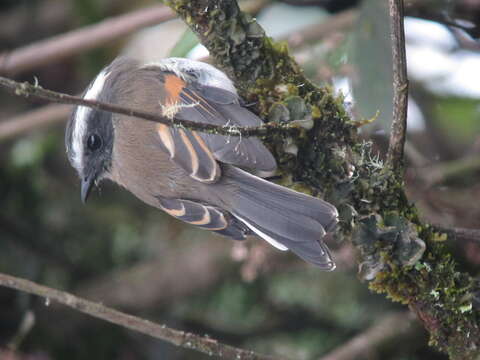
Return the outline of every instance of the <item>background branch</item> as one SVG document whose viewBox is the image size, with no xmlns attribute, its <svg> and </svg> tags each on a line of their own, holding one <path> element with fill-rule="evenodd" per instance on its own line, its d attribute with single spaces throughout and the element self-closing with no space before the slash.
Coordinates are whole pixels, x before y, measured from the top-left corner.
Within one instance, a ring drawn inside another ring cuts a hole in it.
<svg viewBox="0 0 480 360">
<path fill-rule="evenodd" d="M 459 227 L 451 228 L 446 228 L 442 226 L 436 225 L 435 226 L 435 227 L 444 232 L 455 239 L 456 240 L 469 241 L 473 241 L 479 243 L 480 243 L 480 229 L 458 228 Z"/>
<path fill-rule="evenodd" d="M 40 66 L 54 62 L 69 56 L 89 50 L 100 46 L 110 41 L 128 34 L 143 27 L 159 23 L 174 18 L 175 14 L 168 8 L 162 5 L 150 7 L 105 20 L 99 23 L 76 30 L 35 43 L 16 50 L 12 52 L 5 52 L 0 55 L 0 74 L 5 74 L 13 76 Z"/>
<path fill-rule="evenodd" d="M 66 119 L 71 111 L 72 107 L 68 105 L 56 104 L 50 104 L 39 108 L 26 112 L 8 119 L 0 122 L 0 141 L 15 137 L 26 132 L 35 130 L 44 126 L 52 125 Z"/>
<path fill-rule="evenodd" d="M 405 312 L 399 312 L 386 315 L 365 331 L 356 336 L 346 343 L 335 349 L 318 360 L 353 360 L 361 358 L 375 358 L 372 355 L 381 345 L 394 339 L 397 341 L 400 336 L 410 332 L 412 326 L 415 322 L 415 318 L 411 313 Z"/>
<path fill-rule="evenodd" d="M 177 330 L 139 318 L 75 296 L 69 293 L 43 286 L 27 280 L 0 273 L 0 286 L 11 288 L 31 294 L 43 297 L 48 301 L 52 300 L 89 315 L 112 323 L 168 342 L 177 346 L 198 351 L 208 355 L 226 359 L 251 360 L 265 360 L 282 359 L 282 357 L 277 357 L 259 354 L 251 351 L 233 347 L 219 342 L 209 337 L 205 337 L 182 331 Z"/>
<path fill-rule="evenodd" d="M 403 0 L 389 0 L 390 26 L 390 32 L 392 47 L 393 73 L 393 90 L 394 94 L 393 101 L 393 110 L 390 140 L 388 152 L 388 161 L 392 167 L 398 169 L 403 163 L 403 156 L 405 141 L 407 122 L 408 96 L 408 88 L 407 69 L 405 49 L 404 18 Z"/>
</svg>

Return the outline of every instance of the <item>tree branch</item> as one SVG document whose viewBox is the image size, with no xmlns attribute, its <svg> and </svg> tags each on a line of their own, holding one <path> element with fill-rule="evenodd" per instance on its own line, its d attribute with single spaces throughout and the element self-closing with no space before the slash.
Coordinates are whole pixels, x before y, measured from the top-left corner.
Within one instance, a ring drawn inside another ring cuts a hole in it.
<svg viewBox="0 0 480 360">
<path fill-rule="evenodd" d="M 392 47 L 393 73 L 393 89 L 394 93 L 393 102 L 393 113 L 390 140 L 387 159 L 391 167 L 399 171 L 402 166 L 407 123 L 408 95 L 408 86 L 407 69 L 405 49 L 404 18 L 403 0 L 389 0 L 390 24 L 390 32 Z"/>
<path fill-rule="evenodd" d="M 167 342 L 180 347 L 195 350 L 199 352 L 225 359 L 252 360 L 264 360 L 285 359 L 280 357 L 259 354 L 252 351 L 237 348 L 221 343 L 214 339 L 174 329 L 109 308 L 98 303 L 93 302 L 77 297 L 72 294 L 37 284 L 28 280 L 0 273 L 0 286 L 11 288 L 31 294 L 43 297 L 48 301 L 55 301 L 71 308 L 89 315 L 123 327 L 132 330 L 136 331 Z"/>
<path fill-rule="evenodd" d="M 475 174 L 480 171 L 480 157 L 477 153 L 472 155 L 468 155 L 462 158 L 438 163 L 419 169 L 419 176 L 426 186 L 430 187 L 450 181 L 464 181 L 465 178 L 472 178 L 473 181 Z"/>
<path fill-rule="evenodd" d="M 381 345 L 394 339 L 397 341 L 399 337 L 403 334 L 410 332 L 412 324 L 416 321 L 413 315 L 408 312 L 395 313 L 389 314 L 382 318 L 372 326 L 328 354 L 320 358 L 320 360 L 353 360 L 361 358 L 375 358 L 375 356 L 371 356 Z"/>
<path fill-rule="evenodd" d="M 0 141 L 14 137 L 41 127 L 54 124 L 66 119 L 71 111 L 71 106 L 59 104 L 60 105 L 50 104 L 39 108 L 25 112 L 0 122 Z"/>
<path fill-rule="evenodd" d="M 112 104 L 105 103 L 94 100 L 89 100 L 66 94 L 44 89 L 37 85 L 33 85 L 27 82 L 21 83 L 0 76 L 0 87 L 16 95 L 58 103 L 67 104 L 80 105 L 96 109 L 130 116 L 163 124 L 169 126 L 186 128 L 186 129 L 229 136 L 266 136 L 272 133 L 285 133 L 292 134 L 297 133 L 300 129 L 299 127 L 291 124 L 268 123 L 257 127 L 243 127 L 220 125 L 207 124 L 188 120 L 183 120 L 174 118 L 170 119 L 163 116 Z"/>
<path fill-rule="evenodd" d="M 159 5 L 151 7 L 145 8 L 120 16 L 105 20 L 97 24 L 92 25 L 25 46 L 12 52 L 8 52 L 0 53 L 0 74 L 17 75 L 36 67 L 54 62 L 69 56 L 95 48 L 115 39 L 128 34 L 143 27 L 156 24 L 171 19 L 175 17 L 175 13 L 163 5 Z"/>
<path fill-rule="evenodd" d="M 460 228 L 447 228 L 439 225 L 435 225 L 435 227 L 441 231 L 445 232 L 448 235 L 452 237 L 456 240 L 471 241 L 478 243 L 480 243 L 480 229 Z"/>
<path fill-rule="evenodd" d="M 396 76 L 396 94 L 402 106 L 403 115 L 397 113 L 390 149 L 389 166 L 385 166 L 372 151 L 370 146 L 359 140 L 357 130 L 347 114 L 342 102 L 325 87 L 317 87 L 306 78 L 284 44 L 276 44 L 264 35 L 263 29 L 250 17 L 240 12 L 235 0 L 167 0 L 168 4 L 176 11 L 199 37 L 219 66 L 234 79 L 244 98 L 257 103 L 257 110 L 265 118 L 274 119 L 279 114 L 288 121 L 294 121 L 307 112 L 313 119 L 314 127 L 302 137 L 294 139 L 299 154 L 293 158 L 272 140 L 281 173 L 301 182 L 305 192 L 318 193 L 338 207 L 340 220 L 336 235 L 352 240 L 359 250 L 362 275 L 369 280 L 371 289 L 409 306 L 419 317 L 431 335 L 430 343 L 450 355 L 452 359 L 472 360 L 478 357 L 480 346 L 479 311 L 472 306 L 470 295 L 477 290 L 475 282 L 469 274 L 458 271 L 455 262 L 441 242 L 436 241 L 443 236 L 422 221 L 417 210 L 408 199 L 404 190 L 403 179 L 400 173 L 405 129 L 406 97 L 406 78 Z M 401 22 L 401 3 L 395 2 L 396 20 Z M 404 50 L 401 46 L 395 50 L 404 60 Z M 403 31 L 397 33 L 397 39 L 403 39 Z M 401 26 L 392 27 L 399 31 Z"/>
</svg>

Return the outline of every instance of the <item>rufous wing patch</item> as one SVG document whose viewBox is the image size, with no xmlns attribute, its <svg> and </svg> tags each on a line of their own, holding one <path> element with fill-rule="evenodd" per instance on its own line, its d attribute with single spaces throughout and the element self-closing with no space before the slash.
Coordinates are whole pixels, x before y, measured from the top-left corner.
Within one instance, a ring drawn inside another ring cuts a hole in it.
<svg viewBox="0 0 480 360">
<path fill-rule="evenodd" d="M 169 119 L 173 119 L 178 112 L 181 108 L 180 100 L 180 94 L 185 86 L 185 82 L 174 74 L 166 74 L 164 77 L 164 88 L 166 96 L 165 97 L 165 103 L 161 104 L 162 110 L 162 115 Z"/>
<path fill-rule="evenodd" d="M 185 85 L 185 82 L 181 79 L 175 75 L 171 74 L 166 74 L 164 77 L 164 87 L 167 94 L 166 99 L 166 103 L 174 103 L 178 102 L 180 93 L 181 93 Z"/>
</svg>

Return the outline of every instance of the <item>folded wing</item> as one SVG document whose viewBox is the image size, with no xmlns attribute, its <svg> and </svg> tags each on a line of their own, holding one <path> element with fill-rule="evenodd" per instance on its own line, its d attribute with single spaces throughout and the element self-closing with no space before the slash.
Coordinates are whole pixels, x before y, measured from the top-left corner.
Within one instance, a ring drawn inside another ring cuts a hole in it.
<svg viewBox="0 0 480 360">
<path fill-rule="evenodd" d="M 203 133 L 159 124 L 157 128 L 161 148 L 170 154 L 171 159 L 181 166 L 192 178 L 207 183 L 214 182 L 220 177 L 220 169 L 217 161 L 254 170 L 271 171 L 276 168 L 276 162 L 272 155 L 259 139 L 254 137 L 230 136 Z M 262 120 L 241 105 L 237 95 L 226 90 L 209 86 L 203 86 L 197 83 L 189 84 L 173 74 L 164 75 L 165 103 L 162 108 L 163 114 L 167 117 L 223 126 L 232 128 L 250 126 L 258 126 L 262 124 Z"/>
</svg>

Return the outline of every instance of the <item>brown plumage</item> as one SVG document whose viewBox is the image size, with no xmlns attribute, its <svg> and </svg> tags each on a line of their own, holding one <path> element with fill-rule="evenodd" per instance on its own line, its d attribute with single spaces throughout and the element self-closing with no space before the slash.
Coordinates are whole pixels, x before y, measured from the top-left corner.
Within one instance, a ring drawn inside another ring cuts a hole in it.
<svg viewBox="0 0 480 360">
<path fill-rule="evenodd" d="M 243 239 L 246 235 L 255 233 L 282 250 L 290 249 L 304 259 L 326 270 L 331 270 L 335 267 L 327 248 L 321 240 L 327 231 L 332 230 L 336 223 L 338 214 L 334 206 L 324 201 L 279 186 L 244 171 L 240 167 L 258 171 L 271 172 L 277 167 L 273 157 L 258 138 L 228 137 L 197 132 L 133 118 L 123 115 L 111 114 L 79 107 L 74 113 L 67 129 L 66 142 L 70 160 L 82 178 L 82 197 L 86 198 L 94 181 L 107 178 L 123 186 L 147 204 L 159 208 L 185 222 L 237 239 Z M 178 59 L 168 59 L 157 64 L 141 65 L 131 60 L 117 59 L 99 75 L 86 92 L 84 96 L 163 115 L 167 119 L 177 118 L 227 126 L 258 126 L 262 121 L 243 106 L 232 84 L 225 75 L 209 65 Z"/>
</svg>

